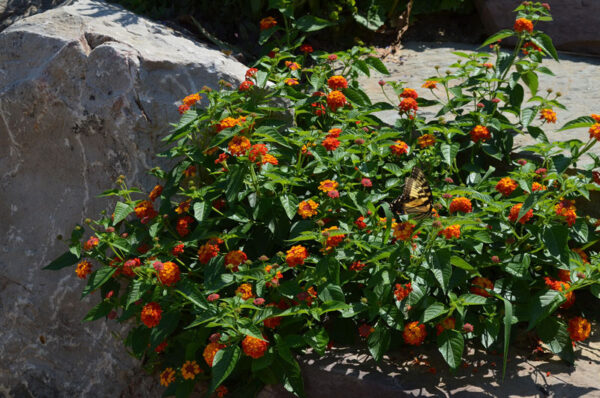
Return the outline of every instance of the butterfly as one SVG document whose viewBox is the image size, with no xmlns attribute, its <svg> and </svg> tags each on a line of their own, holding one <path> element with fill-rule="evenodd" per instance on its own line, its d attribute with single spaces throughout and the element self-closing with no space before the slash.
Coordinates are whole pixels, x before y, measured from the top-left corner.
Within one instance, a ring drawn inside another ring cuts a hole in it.
<svg viewBox="0 0 600 398">
<path fill-rule="evenodd" d="M 418 219 L 428 216 L 432 213 L 433 205 L 433 196 L 427 180 L 422 170 L 417 167 L 413 167 L 410 177 L 406 178 L 403 194 L 390 203 L 392 211 L 400 215 L 405 214 L 414 215 Z"/>
</svg>

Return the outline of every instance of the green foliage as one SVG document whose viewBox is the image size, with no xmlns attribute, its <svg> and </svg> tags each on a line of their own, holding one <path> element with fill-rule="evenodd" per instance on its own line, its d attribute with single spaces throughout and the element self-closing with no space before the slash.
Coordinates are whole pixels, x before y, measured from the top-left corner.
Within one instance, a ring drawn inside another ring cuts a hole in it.
<svg viewBox="0 0 600 398">
<path fill-rule="evenodd" d="M 212 392 L 226 388 L 252 396 L 263 384 L 280 383 L 300 397 L 305 396 L 297 356 L 309 348 L 322 355 L 331 343 L 364 345 L 378 362 L 390 348 L 402 344 L 434 343 L 451 369 L 459 367 L 466 343 L 504 351 L 504 370 L 515 329 L 535 331 L 548 348 L 569 362 L 574 360 L 572 341 L 586 338 L 569 325 L 582 310 L 575 294 L 600 298 L 600 255 L 590 246 L 598 240 L 597 220 L 579 215 L 572 200 L 600 189 L 599 178 L 588 171 L 570 172 L 596 142 L 594 118 L 582 116 L 562 128 L 590 128 L 591 140 L 550 143 L 543 132 L 553 120 L 551 109 L 561 107 L 557 94 L 537 95 L 537 73 L 551 74 L 541 63 L 554 52 L 551 43 L 537 32 L 513 32 L 519 43 L 510 55 L 498 49 L 471 54 L 459 52 L 449 74 L 434 74 L 419 93 L 398 82 L 383 82 L 382 91 L 391 101 L 374 105 L 357 81 L 374 70 L 385 73 L 385 67 L 363 46 L 334 54 L 301 50 L 307 32 L 323 29 L 328 25 L 318 18 L 295 19 L 292 11 L 273 0 L 286 19 L 269 35 L 265 46 L 275 52 L 259 59 L 238 88 L 224 82 L 218 90 L 204 88 L 200 93 L 207 105 L 203 110 L 187 97 L 181 121 L 166 139 L 172 170 L 152 169 L 160 184 L 148 195 L 127 186 L 124 180 L 103 195 L 120 197 L 112 216 L 87 223 L 94 239 L 83 242 L 84 228 L 75 228 L 67 252 L 46 268 L 57 270 L 88 257 L 96 271 L 78 265 L 77 274 L 88 281 L 82 295 L 100 292 L 101 299 L 84 320 L 106 318 L 137 324 L 123 341 L 132 354 L 162 373 L 167 395 L 188 396 L 198 381 L 206 382 Z M 402 196 L 407 180 L 415 207 L 424 206 L 423 214 L 395 214 L 390 204 Z M 530 160 L 515 161 L 514 136 L 531 135 Z M 550 14 L 537 3 L 519 7 L 517 16 L 537 20 Z M 379 119 L 375 112 L 399 107 L 399 119 L 392 127 Z M 420 116 L 419 107 L 438 106 L 439 117 L 428 121 Z M 537 50 L 521 48 L 538 37 L 544 45 Z M 424 180 L 408 180 L 416 166 L 423 170 Z M 185 361 L 194 361 L 201 371 L 191 375 Z M 591 155 L 592 168 L 600 166 L 600 158 Z M 525 85 L 532 96 L 524 105 Z"/>
</svg>

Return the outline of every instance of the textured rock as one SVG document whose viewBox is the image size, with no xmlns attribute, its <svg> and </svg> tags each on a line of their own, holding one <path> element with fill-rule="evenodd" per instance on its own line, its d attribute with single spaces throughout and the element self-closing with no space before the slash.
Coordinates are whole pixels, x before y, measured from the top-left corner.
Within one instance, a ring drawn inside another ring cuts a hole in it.
<svg viewBox="0 0 600 398">
<path fill-rule="evenodd" d="M 0 31 L 1 31 L 13 23 L 23 18 L 55 7 L 61 4 L 70 2 L 73 0 L 0 0 Z"/>
<path fill-rule="evenodd" d="M 82 324 L 81 319 L 99 297 L 78 301 L 83 283 L 76 278 L 71 267 L 57 273 L 40 269 L 67 248 L 58 236 L 67 236 L 74 225 L 89 216 L 95 218 L 108 202 L 95 196 L 111 186 L 118 175 L 123 174 L 131 185 L 141 184 L 147 188 L 154 182 L 144 172 L 157 163 L 152 154 L 161 148 L 160 139 L 178 118 L 176 101 L 205 85 L 216 87 L 220 78 L 236 83 L 244 76 L 245 66 L 216 51 L 177 35 L 171 30 L 101 1 L 84 0 L 20 20 L 0 33 L 0 217 L 3 225 L 0 242 L 0 396 L 33 397 L 82 396 L 116 397 L 131 384 L 138 386 L 139 365 L 127 355 L 120 342 L 109 333 L 125 331 L 102 322 Z"/>
<path fill-rule="evenodd" d="M 600 54 L 600 36 L 598 32 L 598 15 L 600 15 L 600 2 L 596 0 L 553 0 L 548 2 L 551 7 L 551 12 L 554 20 L 550 22 L 540 22 L 536 29 L 543 31 L 552 38 L 556 47 L 561 50 L 592 54 Z M 523 0 L 475 0 L 483 24 L 488 34 L 492 34 L 502 29 L 512 28 L 516 15 L 513 11 Z"/>
</svg>

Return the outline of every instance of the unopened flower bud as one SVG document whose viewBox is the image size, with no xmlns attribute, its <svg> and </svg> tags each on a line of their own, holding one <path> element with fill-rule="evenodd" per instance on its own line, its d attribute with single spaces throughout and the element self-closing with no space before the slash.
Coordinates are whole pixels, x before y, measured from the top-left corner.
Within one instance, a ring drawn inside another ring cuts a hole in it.
<svg viewBox="0 0 600 398">
<path fill-rule="evenodd" d="M 451 177 L 447 177 L 443 180 L 447 183 L 451 183 L 450 184 L 454 183 L 453 179 Z"/>
<path fill-rule="evenodd" d="M 498 102 L 499 104 L 500 100 L 499 98 L 496 98 L 492 99 L 492 102 L 497 104 Z"/>
<path fill-rule="evenodd" d="M 356 139 L 354 142 L 356 143 L 354 144 L 360 145 L 364 144 L 365 140 L 361 138 Z"/>
<path fill-rule="evenodd" d="M 107 229 L 106 227 L 106 232 L 109 233 L 113 233 L 115 232 L 115 228 L 113 227 L 108 227 Z"/>
<path fill-rule="evenodd" d="M 219 333 L 214 333 L 209 337 L 209 341 L 212 343 L 216 343 L 220 340 L 221 336 L 221 334 Z"/>
<path fill-rule="evenodd" d="M 368 303 L 368 299 L 365 297 L 361 297 L 360 301 L 364 304 L 367 304 Z"/>
<path fill-rule="evenodd" d="M 485 105 L 482 103 L 478 103 L 477 106 L 479 108 L 484 108 Z"/>
<path fill-rule="evenodd" d="M 87 218 L 83 221 L 87 224 L 89 224 L 93 221 L 89 218 Z M 80 230 L 81 228 L 82 227 L 78 226 L 74 228 L 77 230 Z"/>
<path fill-rule="evenodd" d="M 267 256 L 263 254 L 264 255 L 262 255 L 258 258 L 260 262 L 261 261 L 265 262 L 269 260 L 269 256 L 268 258 Z"/>
<path fill-rule="evenodd" d="M 546 93 L 552 93 L 553 91 L 553 89 L 552 88 L 548 88 L 546 91 L 548 92 Z"/>
<path fill-rule="evenodd" d="M 129 234 L 125 232 L 120 235 L 121 237 L 121 238 L 125 239 L 128 238 Z"/>
<path fill-rule="evenodd" d="M 519 159 L 518 162 L 521 166 L 523 166 L 527 164 L 527 161 L 524 159 Z"/>
<path fill-rule="evenodd" d="M 472 324 L 468 323 L 465 323 L 462 328 L 464 332 L 468 333 L 472 333 L 474 329 Z"/>
<path fill-rule="evenodd" d="M 385 84 L 386 86 L 386 82 L 383 80 L 379 80 L 378 84 L 383 87 Z"/>
<path fill-rule="evenodd" d="M 445 193 L 441 196 L 446 199 L 452 198 L 452 194 L 446 193 Z"/>
<path fill-rule="evenodd" d="M 253 305 L 259 306 L 263 305 L 265 303 L 265 299 L 263 298 L 255 298 L 253 302 L 255 304 Z"/>
<path fill-rule="evenodd" d="M 216 293 L 215 293 L 208 295 L 207 299 L 209 302 L 213 302 L 219 299 L 220 297 L 220 295 Z"/>
<path fill-rule="evenodd" d="M 556 95 L 557 97 L 561 97 L 562 95 L 562 93 L 561 92 L 557 92 Z"/>
<path fill-rule="evenodd" d="M 492 262 L 495 263 L 500 263 L 500 258 L 497 256 L 492 256 L 491 259 Z"/>
</svg>

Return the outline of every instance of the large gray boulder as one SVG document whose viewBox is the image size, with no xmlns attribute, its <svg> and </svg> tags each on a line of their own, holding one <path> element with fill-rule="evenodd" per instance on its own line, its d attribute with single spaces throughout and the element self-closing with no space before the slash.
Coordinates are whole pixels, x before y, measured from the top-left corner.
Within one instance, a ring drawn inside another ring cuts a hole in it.
<svg viewBox="0 0 600 398">
<path fill-rule="evenodd" d="M 0 218 L 2 225 L 0 238 L 0 395 L 19 397 L 61 397 L 71 396 L 118 397 L 125 391 L 136 391 L 142 372 L 138 363 L 127 355 L 121 344 L 110 332 L 124 333 L 125 329 L 101 321 L 83 325 L 81 319 L 98 300 L 97 296 L 80 303 L 79 298 L 83 285 L 70 268 L 55 272 L 40 269 L 67 248 L 58 236 L 68 236 L 72 227 L 87 217 L 96 217 L 107 205 L 107 201 L 96 197 L 122 173 L 130 184 L 151 187 L 155 182 L 144 172 L 157 163 L 154 154 L 161 149 L 160 138 L 170 130 L 169 123 L 178 120 L 177 101 L 205 85 L 216 87 L 220 78 L 236 84 L 244 77 L 245 66 L 219 52 L 180 36 L 170 29 L 101 1 L 81 0 L 68 5 L 23 19 L 0 32 Z"/>
<path fill-rule="evenodd" d="M 55 7 L 61 4 L 73 1 L 71 0 L 0 0 L 0 31 L 1 31 L 13 23 L 23 18 Z"/>
<path fill-rule="evenodd" d="M 557 49 L 566 51 L 600 55 L 600 32 L 598 25 L 600 10 L 600 0 L 553 0 L 546 2 L 550 5 L 553 18 L 553 22 L 540 22 L 536 29 L 544 31 L 552 38 Z M 516 15 L 513 11 L 523 0 L 475 0 L 483 24 L 488 34 L 492 34 L 502 29 L 512 28 Z"/>
</svg>

